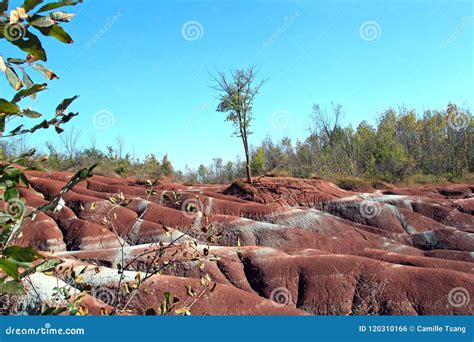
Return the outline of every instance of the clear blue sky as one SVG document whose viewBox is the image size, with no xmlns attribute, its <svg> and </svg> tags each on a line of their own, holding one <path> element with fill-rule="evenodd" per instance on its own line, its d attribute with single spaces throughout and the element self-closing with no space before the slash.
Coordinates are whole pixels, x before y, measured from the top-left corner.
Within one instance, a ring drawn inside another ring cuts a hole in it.
<svg viewBox="0 0 474 342">
<path fill-rule="evenodd" d="M 311 1 L 305 0 L 285 1 L 205 0 L 201 1 L 111 0 L 87 1 L 83 4 L 65 9 L 78 15 L 65 27 L 75 39 L 75 44 L 68 46 L 48 38 L 44 39 L 49 55 L 48 64 L 61 78 L 50 83 L 50 90 L 31 103 L 33 108 L 45 112 L 52 111 L 59 100 L 77 94 L 81 96 L 71 108 L 81 115 L 70 123 L 83 132 L 83 145 L 89 144 L 89 135 L 95 134 L 99 148 L 114 144 L 114 138 L 119 134 L 126 139 L 126 149 L 141 157 L 153 152 L 161 157 L 166 152 L 177 168 L 182 168 L 187 164 L 195 168 L 202 162 L 206 164 L 219 155 L 226 160 L 235 158 L 242 150 L 240 140 L 230 137 L 232 128 L 215 109 L 217 105 L 207 71 L 224 70 L 255 65 L 259 66 L 261 78 L 268 79 L 255 103 L 255 119 L 251 141 L 256 144 L 268 134 L 276 138 L 287 136 L 303 139 L 307 134 L 308 117 L 313 103 L 328 105 L 331 101 L 340 102 L 346 111 L 345 123 L 356 125 L 364 119 L 374 123 L 375 115 L 382 110 L 403 104 L 414 109 L 444 108 L 449 101 L 471 108 L 473 101 L 473 69 L 474 15 L 472 1 L 408 1 Z M 92 125 L 94 114 L 103 110 L 113 113 L 113 127 L 101 130 Z M 283 110 L 291 114 L 291 125 L 278 131 L 271 123 L 272 112 Z M 203 29 L 197 40 L 182 34 L 183 24 L 196 20 Z M 50 130 L 34 140 L 39 145 L 47 139 L 57 141 Z M 371 21 L 375 32 L 361 30 L 361 25 Z M 108 22 L 112 23 L 106 32 L 99 33 Z M 0 87 L 2 94 L 8 91 L 3 81 Z"/>
</svg>

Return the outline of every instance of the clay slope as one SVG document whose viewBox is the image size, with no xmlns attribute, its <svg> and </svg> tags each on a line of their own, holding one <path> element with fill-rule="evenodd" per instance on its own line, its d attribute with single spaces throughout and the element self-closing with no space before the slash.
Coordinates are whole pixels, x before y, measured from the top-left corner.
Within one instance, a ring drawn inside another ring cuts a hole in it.
<svg viewBox="0 0 474 342">
<path fill-rule="evenodd" d="M 180 299 L 174 308 L 183 313 L 188 306 L 194 315 L 294 315 L 307 314 L 330 315 L 466 315 L 474 313 L 474 210 L 473 185 L 381 190 L 374 193 L 360 193 L 345 191 L 326 181 L 271 177 L 258 178 L 253 187 L 239 182 L 230 185 L 206 185 L 186 186 L 178 184 L 158 183 L 150 195 L 145 184 L 131 180 L 94 176 L 63 196 L 65 206 L 26 222 L 20 244 L 34 246 L 65 261 L 54 275 L 33 275 L 28 283 L 30 290 L 26 296 L 0 299 L 3 313 L 16 314 L 38 314 L 41 302 L 55 303 L 50 294 L 57 283 L 88 294 L 83 301 L 91 313 L 98 314 L 100 310 L 111 311 L 114 303 L 125 300 L 127 304 L 120 314 L 155 314 L 167 292 Z M 31 188 L 21 190 L 30 207 L 38 207 L 57 194 L 72 174 L 29 172 Z M 123 284 L 135 282 L 150 273 L 150 266 L 154 272 L 131 295 L 124 293 Z M 81 275 L 80 282 L 70 276 L 72 272 Z M 128 269 L 118 273 L 117 265 Z"/>
</svg>

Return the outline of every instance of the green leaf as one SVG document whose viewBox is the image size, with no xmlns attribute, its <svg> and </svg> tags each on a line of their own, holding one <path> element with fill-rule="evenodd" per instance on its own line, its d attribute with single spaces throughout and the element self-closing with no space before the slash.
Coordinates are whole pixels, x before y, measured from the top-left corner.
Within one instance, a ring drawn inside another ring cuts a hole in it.
<svg viewBox="0 0 474 342">
<path fill-rule="evenodd" d="M 38 10 L 37 13 L 39 13 L 62 7 L 67 6 L 74 6 L 79 3 L 82 3 L 82 0 L 76 0 L 78 1 L 71 0 L 67 0 L 65 1 L 61 1 L 53 3 L 48 3 L 50 4 L 45 5 Z"/>
<path fill-rule="evenodd" d="M 56 74 L 44 66 L 44 65 L 36 63 L 37 64 L 32 64 L 31 67 L 42 74 L 47 80 L 52 80 L 55 78 L 59 78 Z"/>
<path fill-rule="evenodd" d="M 47 84 L 45 83 L 43 84 L 36 84 L 29 88 L 19 91 L 14 97 L 11 102 L 16 103 L 20 101 L 24 98 L 42 91 L 46 89 L 47 88 Z"/>
<path fill-rule="evenodd" d="M 8 187 L 8 188 L 4 190 L 3 196 L 3 200 L 6 201 L 7 201 L 11 199 L 15 199 L 19 198 L 19 194 L 18 190 L 14 187 Z"/>
<path fill-rule="evenodd" d="M 75 101 L 79 96 L 76 95 L 71 98 L 67 98 L 65 99 L 57 106 L 56 111 L 56 116 L 62 115 L 73 101 Z"/>
<path fill-rule="evenodd" d="M 72 177 L 68 183 L 70 187 L 71 190 L 73 186 L 70 185 L 74 184 L 75 185 L 81 181 L 88 178 L 92 176 L 92 172 L 98 164 L 99 163 L 96 163 L 94 164 L 88 168 L 83 169 L 79 171 Z"/>
<path fill-rule="evenodd" d="M 72 19 L 76 14 L 66 13 L 68 12 L 58 11 L 60 12 L 56 12 L 49 14 L 49 16 L 52 20 L 60 22 L 70 22 Z"/>
<path fill-rule="evenodd" d="M 70 113 L 66 115 L 63 115 L 61 119 L 61 123 L 66 123 L 70 121 L 73 117 L 78 116 L 79 113 Z"/>
<path fill-rule="evenodd" d="M 21 173 L 20 176 L 20 180 L 28 189 L 30 186 L 30 184 L 25 174 Z M 25 158 L 26 153 L 25 155 L 24 153 L 21 157 L 21 158 Z M 34 149 L 31 151 L 35 151 Z M 32 153 L 31 156 L 33 155 Z"/>
<path fill-rule="evenodd" d="M 10 281 L 3 284 L 0 284 L 0 293 L 2 294 L 19 295 L 24 294 L 25 290 L 21 282 L 17 281 Z"/>
<path fill-rule="evenodd" d="M 2 135 L 5 130 L 5 119 L 6 119 L 5 115 L 1 115 L 0 113 L 0 135 Z"/>
<path fill-rule="evenodd" d="M 19 169 L 13 166 L 10 165 L 3 170 L 3 174 L 7 176 L 8 178 L 17 182 L 19 179 L 21 172 Z"/>
<path fill-rule="evenodd" d="M 10 42 L 17 46 L 22 50 L 32 55 L 38 59 L 43 61 L 47 60 L 46 52 L 42 46 L 41 42 L 37 36 L 27 30 L 23 38 L 16 40 Z"/>
<path fill-rule="evenodd" d="M 26 60 L 17 58 L 9 58 L 6 60 L 10 63 L 15 64 L 23 64 L 27 62 Z"/>
<path fill-rule="evenodd" d="M 11 135 L 15 135 L 19 134 L 19 132 L 23 129 L 24 125 L 22 124 L 21 124 L 9 133 Z M 2 131 L 4 130 L 4 126 L 3 125 L 3 129 Z"/>
<path fill-rule="evenodd" d="M 12 163 L 19 164 L 24 164 L 27 159 L 31 157 L 36 153 L 36 149 L 31 149 L 21 154 L 19 157 L 12 160 Z M 25 186 L 29 187 L 29 183 L 24 173 L 20 172 L 18 179 L 18 183 L 23 182 L 24 185 L 25 183 Z M 16 128 L 16 130 L 20 130 L 22 126 L 21 124 L 21 126 Z"/>
<path fill-rule="evenodd" d="M 64 43 L 69 44 L 73 43 L 73 39 L 70 36 L 62 27 L 57 24 L 56 24 L 46 27 L 40 27 L 34 26 L 44 35 L 53 37 L 60 41 Z"/>
<path fill-rule="evenodd" d="M 25 0 L 24 4 L 20 7 L 23 7 L 25 10 L 27 12 L 31 10 L 39 4 L 43 2 L 45 0 Z"/>
<path fill-rule="evenodd" d="M 25 85 L 27 89 L 33 87 L 34 83 L 30 77 L 23 68 L 20 68 L 20 69 L 22 73 L 23 82 Z M 31 97 L 34 101 L 35 100 L 37 96 L 36 95 L 34 92 L 32 95 L 31 93 Z"/>
<path fill-rule="evenodd" d="M 27 88 L 31 88 L 34 84 L 34 83 L 30 77 L 23 68 L 21 68 L 23 81 L 25 84 Z"/>
<path fill-rule="evenodd" d="M 53 306 L 48 308 L 40 314 L 43 316 L 57 316 L 64 312 L 68 310 L 67 307 L 57 307 Z"/>
<path fill-rule="evenodd" d="M 56 24 L 55 23 L 53 19 L 52 19 L 48 16 L 43 16 L 45 17 L 38 16 L 33 20 L 29 23 L 33 26 L 37 28 L 42 27 L 40 28 L 49 27 Z"/>
<path fill-rule="evenodd" d="M 52 270 L 58 265 L 62 263 L 63 261 L 55 259 L 48 259 L 41 262 L 37 265 L 33 267 L 27 268 L 24 272 L 20 274 L 20 279 L 22 279 L 36 272 L 47 272 Z"/>
<path fill-rule="evenodd" d="M 14 97 L 11 102 L 13 103 L 17 103 L 18 102 L 24 98 L 37 93 L 46 89 L 47 88 L 47 84 L 45 83 L 43 84 L 36 84 L 29 88 L 19 91 Z"/>
<path fill-rule="evenodd" d="M 26 117 L 36 119 L 34 118 L 38 118 L 42 116 L 42 114 L 36 111 L 31 110 L 27 109 L 24 109 L 21 114 Z"/>
<path fill-rule="evenodd" d="M 8 0 L 3 0 L 5 1 L 0 1 L 0 13 L 6 12 L 8 8 L 9 2 Z"/>
<path fill-rule="evenodd" d="M 62 260 L 54 259 L 48 259 L 39 264 L 36 268 L 36 272 L 46 272 L 50 271 L 54 269 L 59 265 L 63 263 L 63 261 Z"/>
<path fill-rule="evenodd" d="M 52 315 L 57 308 L 53 306 L 54 307 L 48 307 L 41 312 L 41 315 L 47 316 L 48 315 Z"/>
<path fill-rule="evenodd" d="M 12 88 L 16 90 L 17 91 L 23 87 L 23 84 L 13 68 L 12 67 L 11 65 L 7 64 L 4 66 L 6 67 L 5 72 L 7 79 L 9 82 Z"/>
<path fill-rule="evenodd" d="M 18 270 L 18 266 L 16 264 L 9 260 L 5 259 L 0 259 L 0 269 L 1 269 L 8 275 L 17 280 L 19 276 Z"/>
<path fill-rule="evenodd" d="M 8 101 L 0 98 L 0 113 L 7 114 L 16 114 L 20 112 L 20 108 L 15 104 Z"/>
<path fill-rule="evenodd" d="M 28 268 L 30 268 L 32 265 L 32 263 L 28 262 L 22 262 L 11 259 L 8 260 L 11 261 L 19 267 Z"/>
<path fill-rule="evenodd" d="M 42 122 L 34 126 L 30 129 L 29 130 L 30 133 L 34 133 L 36 131 L 40 129 L 45 129 L 49 128 L 50 125 L 48 121 L 47 120 L 43 120 Z"/>
<path fill-rule="evenodd" d="M 10 246 L 12 247 L 8 247 L 3 251 L 3 255 L 19 262 L 32 262 L 38 259 L 42 259 L 43 257 L 42 255 L 37 252 L 37 251 L 30 247 L 29 247 Z"/>
</svg>

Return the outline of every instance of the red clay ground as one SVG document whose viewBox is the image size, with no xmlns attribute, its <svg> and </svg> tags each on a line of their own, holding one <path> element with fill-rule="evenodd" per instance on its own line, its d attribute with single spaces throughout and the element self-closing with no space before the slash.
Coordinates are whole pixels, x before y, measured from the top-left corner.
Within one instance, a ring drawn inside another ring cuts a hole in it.
<svg viewBox="0 0 474 342">
<path fill-rule="evenodd" d="M 189 308 L 193 315 L 441 315 L 474 314 L 474 202 L 474 185 L 463 185 L 382 190 L 372 193 L 348 192 L 326 181 L 271 177 L 257 178 L 253 187 L 239 182 L 230 185 L 204 185 L 188 186 L 166 183 L 157 184 L 153 195 L 148 195 L 146 185 L 130 180 L 94 176 L 64 195 L 65 206 L 53 213 L 43 214 L 26 223 L 19 244 L 34 246 L 65 261 L 53 275 L 37 274 L 28 279 L 28 295 L 0 299 L 2 314 L 38 314 L 42 303 L 57 304 L 51 296 L 54 287 L 69 287 L 73 292 L 83 290 L 89 293 L 81 303 L 96 315 L 102 309 L 110 312 L 115 303 L 127 304 L 120 314 L 156 314 L 167 291 L 181 300 L 171 310 Z M 32 188 L 21 190 L 30 207 L 38 207 L 57 194 L 72 174 L 28 172 Z M 148 279 L 136 290 L 132 289 L 140 277 Z M 127 265 L 127 271 L 119 274 L 116 264 Z M 132 284 L 131 295 L 124 290 L 124 283 Z M 153 270 L 161 270 L 158 274 L 146 277 Z M 165 247 L 166 253 L 155 252 Z M 209 282 L 203 280 L 207 273 Z"/>
</svg>

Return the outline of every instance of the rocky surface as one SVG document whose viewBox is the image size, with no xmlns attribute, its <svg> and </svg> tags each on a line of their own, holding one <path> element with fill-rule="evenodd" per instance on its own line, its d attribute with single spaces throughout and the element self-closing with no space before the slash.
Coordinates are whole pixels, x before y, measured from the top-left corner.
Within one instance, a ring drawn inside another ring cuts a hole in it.
<svg viewBox="0 0 474 342">
<path fill-rule="evenodd" d="M 20 298 L 3 298 L 2 313 L 19 314 L 37 314 L 43 302 L 55 304 L 50 294 L 54 287 L 68 287 L 75 293 L 86 293 L 82 303 L 90 313 L 157 314 L 168 293 L 179 301 L 171 305 L 170 314 L 190 312 L 195 315 L 439 315 L 474 314 L 474 200 L 472 184 L 436 187 L 392 188 L 369 193 L 345 191 L 326 181 L 271 177 L 259 177 L 252 186 L 239 182 L 230 185 L 201 185 L 189 186 L 158 182 L 150 195 L 146 184 L 130 180 L 94 176 L 63 196 L 65 205 L 58 211 L 40 215 L 26 223 L 18 244 L 31 245 L 64 261 L 53 274 L 30 276 L 28 295 Z M 30 207 L 38 207 L 57 194 L 72 174 L 28 172 L 32 188 L 21 191 Z M 116 303 L 120 303 L 120 310 L 114 311 Z"/>
</svg>

